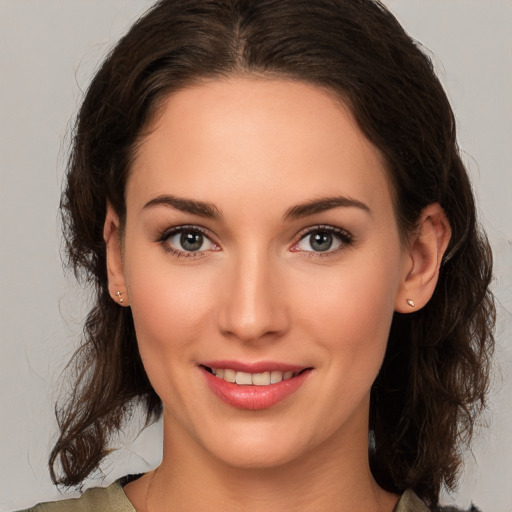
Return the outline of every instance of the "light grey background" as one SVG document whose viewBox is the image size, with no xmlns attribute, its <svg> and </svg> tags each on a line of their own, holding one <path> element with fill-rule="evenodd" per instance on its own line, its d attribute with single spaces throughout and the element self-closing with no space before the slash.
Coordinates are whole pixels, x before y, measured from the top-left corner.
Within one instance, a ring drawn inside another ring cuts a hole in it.
<svg viewBox="0 0 512 512">
<path fill-rule="evenodd" d="M 87 296 L 63 277 L 59 255 L 60 241 L 57 208 L 68 143 L 68 126 L 93 71 L 112 44 L 152 2 L 148 0 L 0 0 L 0 349 L 0 510 L 4 512 L 61 497 L 50 483 L 45 463 L 55 434 L 53 403 L 58 394 L 59 374 L 76 344 L 87 305 Z M 436 67 L 452 101 L 458 122 L 459 141 L 476 190 L 481 220 L 488 229 L 496 260 L 494 289 L 500 303 L 496 373 L 487 420 L 491 426 L 479 434 L 472 454 L 466 454 L 466 467 L 458 494 L 443 497 L 445 502 L 467 507 L 471 499 L 486 512 L 512 512 L 512 314 L 512 102 L 510 92 L 512 88 L 512 0 L 387 0 L 387 4 L 412 35 L 432 51 Z M 89 481 L 89 485 L 106 484 L 127 472 L 143 472 L 159 461 L 160 424 L 136 438 L 136 427 L 119 441 L 123 448 L 104 465 L 106 481 Z"/>
</svg>

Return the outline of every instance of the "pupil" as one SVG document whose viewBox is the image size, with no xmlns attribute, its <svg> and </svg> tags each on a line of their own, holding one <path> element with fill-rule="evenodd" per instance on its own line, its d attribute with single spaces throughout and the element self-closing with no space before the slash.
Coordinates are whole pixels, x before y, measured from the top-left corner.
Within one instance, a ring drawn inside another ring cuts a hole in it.
<svg viewBox="0 0 512 512">
<path fill-rule="evenodd" d="M 333 240 L 331 234 L 327 232 L 318 232 L 313 235 L 310 243 L 312 248 L 316 251 L 325 251 L 331 248 Z"/>
<path fill-rule="evenodd" d="M 196 251 L 200 249 L 203 243 L 203 235 L 200 233 L 186 232 L 181 234 L 180 241 L 181 245 L 185 250 L 190 251 Z"/>
</svg>

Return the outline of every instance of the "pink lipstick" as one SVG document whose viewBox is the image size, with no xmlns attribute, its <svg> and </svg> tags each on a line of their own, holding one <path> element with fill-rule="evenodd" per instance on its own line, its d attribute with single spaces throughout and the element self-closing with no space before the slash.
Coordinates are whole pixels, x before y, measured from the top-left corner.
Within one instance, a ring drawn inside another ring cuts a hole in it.
<svg viewBox="0 0 512 512">
<path fill-rule="evenodd" d="M 311 369 L 300 366 L 271 362 L 243 363 L 235 361 L 208 361 L 199 365 L 209 387 L 215 395 L 232 407 L 249 410 L 259 410 L 269 408 L 279 403 L 298 390 L 309 376 Z"/>
</svg>

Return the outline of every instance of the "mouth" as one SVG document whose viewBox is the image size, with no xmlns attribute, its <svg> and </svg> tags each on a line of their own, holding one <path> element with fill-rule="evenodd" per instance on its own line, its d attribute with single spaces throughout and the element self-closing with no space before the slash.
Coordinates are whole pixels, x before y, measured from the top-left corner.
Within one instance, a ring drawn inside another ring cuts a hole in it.
<svg viewBox="0 0 512 512">
<path fill-rule="evenodd" d="M 229 383 L 232 383 L 244 386 L 267 386 L 291 379 L 310 369 L 309 367 L 298 371 L 290 371 L 272 370 L 256 373 L 251 373 L 242 371 L 238 371 L 228 368 L 215 368 L 204 365 L 200 366 L 217 378 Z"/>
<path fill-rule="evenodd" d="M 228 405 L 236 409 L 255 410 L 269 409 L 293 395 L 304 385 L 313 371 L 313 367 L 303 367 L 281 363 L 264 362 L 249 364 L 239 362 L 217 361 L 215 362 L 202 363 L 198 366 L 205 378 L 207 385 L 214 394 Z"/>
</svg>

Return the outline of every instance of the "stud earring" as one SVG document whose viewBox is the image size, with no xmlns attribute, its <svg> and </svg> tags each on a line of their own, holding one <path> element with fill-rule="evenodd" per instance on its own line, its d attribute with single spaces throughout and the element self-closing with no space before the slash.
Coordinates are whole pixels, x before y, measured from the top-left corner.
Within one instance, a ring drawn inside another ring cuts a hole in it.
<svg viewBox="0 0 512 512">
<path fill-rule="evenodd" d="M 411 307 L 415 307 L 415 302 L 411 299 L 407 299 L 406 301 L 409 306 Z"/>
<path fill-rule="evenodd" d="M 119 291 L 118 292 L 117 290 L 116 295 L 118 298 L 119 303 L 122 304 L 124 303 L 124 299 L 121 296 L 123 292 Z"/>
</svg>

